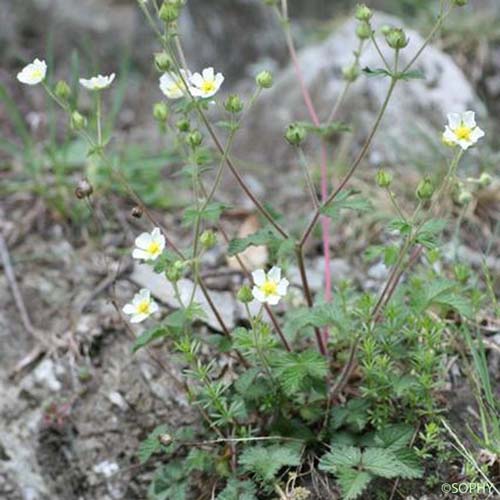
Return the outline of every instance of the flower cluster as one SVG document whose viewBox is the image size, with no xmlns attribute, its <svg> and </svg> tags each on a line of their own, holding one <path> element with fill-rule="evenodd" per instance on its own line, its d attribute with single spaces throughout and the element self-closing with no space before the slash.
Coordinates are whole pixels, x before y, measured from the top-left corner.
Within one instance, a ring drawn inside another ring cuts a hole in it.
<svg viewBox="0 0 500 500">
<path fill-rule="evenodd" d="M 160 78 L 160 89 L 168 99 L 178 99 L 185 96 L 187 91 L 191 96 L 208 99 L 214 96 L 219 90 L 224 80 L 222 73 L 216 73 L 213 67 L 209 67 L 204 69 L 201 73 L 196 73 L 192 74 L 181 69 L 179 74 L 168 72 L 164 73 Z"/>
</svg>

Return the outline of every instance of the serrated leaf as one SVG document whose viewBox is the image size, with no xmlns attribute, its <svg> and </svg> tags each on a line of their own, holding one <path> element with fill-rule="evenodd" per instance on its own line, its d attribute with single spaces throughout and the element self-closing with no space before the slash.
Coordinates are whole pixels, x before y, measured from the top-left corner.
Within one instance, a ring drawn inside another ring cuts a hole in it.
<svg viewBox="0 0 500 500">
<path fill-rule="evenodd" d="M 373 207 L 370 201 L 364 198 L 357 196 L 360 194 L 353 190 L 349 191 L 341 192 L 329 205 L 321 209 L 321 213 L 329 217 L 334 220 L 338 219 L 342 210 L 352 210 L 358 212 L 369 212 Z"/>
<path fill-rule="evenodd" d="M 293 334 L 308 326 L 319 327 L 332 326 L 334 325 L 341 329 L 346 321 L 345 314 L 337 303 L 318 304 L 311 308 L 305 307 L 294 309 L 287 315 L 286 322 L 286 332 Z"/>
<path fill-rule="evenodd" d="M 410 70 L 403 73 L 399 73 L 397 74 L 397 78 L 405 81 L 409 81 L 413 79 L 426 79 L 425 74 L 420 70 L 416 69 L 414 70 Z"/>
<path fill-rule="evenodd" d="M 161 325 L 154 328 L 148 330 L 141 334 L 135 341 L 132 348 L 132 352 L 135 353 L 140 349 L 146 346 L 155 340 L 165 337 L 168 333 L 168 329 L 165 326 Z"/>
<path fill-rule="evenodd" d="M 432 249 L 436 247 L 438 242 L 438 236 L 443 230 L 446 226 L 446 221 L 437 219 L 431 219 L 422 225 L 416 236 L 416 242 L 424 246 L 429 249 Z"/>
<path fill-rule="evenodd" d="M 282 240 L 275 231 L 269 227 L 265 227 L 244 238 L 236 238 L 230 241 L 228 248 L 228 255 L 233 256 L 243 252 L 250 246 L 254 246 L 269 245 L 273 243 L 278 243 Z"/>
<path fill-rule="evenodd" d="M 239 127 L 238 123 L 229 121 L 220 121 L 216 123 L 217 126 L 230 132 L 234 132 L 238 130 L 240 128 Z"/>
<path fill-rule="evenodd" d="M 361 471 L 349 468 L 343 468 L 338 471 L 337 476 L 340 487 L 342 491 L 344 500 L 354 500 L 360 496 L 373 478 L 371 474 L 365 471 Z"/>
<path fill-rule="evenodd" d="M 328 139 L 339 133 L 350 132 L 352 131 L 352 128 L 348 125 L 342 122 L 336 121 L 330 123 L 317 126 L 309 122 L 297 122 L 297 124 L 301 126 L 311 133 L 316 134 L 326 139 Z"/>
<path fill-rule="evenodd" d="M 393 451 L 393 453 L 398 463 L 398 476 L 407 479 L 415 479 L 423 477 L 424 471 L 418 457 L 413 450 L 406 448 Z"/>
<path fill-rule="evenodd" d="M 412 426 L 405 424 L 393 424 L 395 425 L 390 425 L 375 433 L 374 440 L 377 446 L 393 451 L 404 448 L 408 445 L 414 433 L 414 430 Z"/>
<path fill-rule="evenodd" d="M 387 70 L 382 68 L 372 69 L 368 67 L 366 67 L 361 70 L 369 77 L 388 77 L 386 76 L 392 77 L 391 73 Z"/>
<path fill-rule="evenodd" d="M 345 467 L 356 467 L 360 464 L 362 456 L 360 448 L 352 446 L 338 446 L 323 456 L 320 461 L 319 466 L 320 469 L 328 472 L 336 473 L 338 468 Z"/>
<path fill-rule="evenodd" d="M 380 476 L 386 478 L 393 478 L 398 476 L 398 461 L 392 452 L 386 449 L 373 447 L 374 448 L 368 448 L 363 452 L 362 459 L 362 463 L 363 469 L 377 476 Z"/>
<path fill-rule="evenodd" d="M 223 203 L 216 202 L 212 202 L 207 205 L 204 209 L 199 209 L 196 207 L 189 207 L 184 211 L 183 218 L 183 224 L 188 225 L 194 223 L 198 219 L 207 221 L 212 222 L 217 222 L 222 214 L 229 206 Z"/>
<path fill-rule="evenodd" d="M 217 497 L 217 500 L 257 500 L 256 493 L 257 495 L 257 489 L 254 483 L 251 480 L 241 481 L 235 478 L 230 478 L 227 483 L 225 488 L 221 491 Z"/>
<path fill-rule="evenodd" d="M 397 232 L 402 235 L 405 235 L 410 233 L 412 229 L 412 227 L 407 221 L 400 219 L 395 219 L 391 221 L 390 221 L 388 225 L 388 230 L 391 232 Z"/>
<path fill-rule="evenodd" d="M 160 436 L 167 433 L 167 428 L 164 424 L 155 428 L 148 436 L 145 440 L 140 443 L 138 453 L 139 459 L 141 464 L 143 464 L 149 460 L 153 454 L 163 449 L 166 449 L 159 440 Z"/>
</svg>

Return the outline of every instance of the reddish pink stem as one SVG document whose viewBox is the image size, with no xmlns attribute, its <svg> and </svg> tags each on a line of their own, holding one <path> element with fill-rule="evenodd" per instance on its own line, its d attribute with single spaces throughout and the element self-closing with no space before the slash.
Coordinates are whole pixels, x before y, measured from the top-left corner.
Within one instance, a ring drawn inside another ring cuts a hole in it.
<svg viewBox="0 0 500 500">
<path fill-rule="evenodd" d="M 321 123 L 312 101 L 311 96 L 307 87 L 290 32 L 287 30 L 286 35 L 288 48 L 296 73 L 304 101 L 311 119 L 315 126 L 320 126 Z M 322 217 L 321 221 L 323 241 L 323 247 L 325 266 L 325 301 L 330 302 L 332 298 L 331 285 L 330 256 L 330 220 L 326 217 Z M 321 142 L 321 159 L 320 163 L 321 179 L 321 195 L 322 203 L 326 201 L 328 197 L 327 147 L 324 141 Z M 329 337 L 326 329 L 324 333 L 325 340 Z"/>
</svg>

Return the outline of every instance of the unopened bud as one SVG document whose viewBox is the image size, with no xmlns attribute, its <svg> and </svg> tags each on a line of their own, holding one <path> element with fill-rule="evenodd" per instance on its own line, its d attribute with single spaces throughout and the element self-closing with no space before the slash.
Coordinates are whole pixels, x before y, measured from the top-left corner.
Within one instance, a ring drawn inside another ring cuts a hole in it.
<svg viewBox="0 0 500 500">
<path fill-rule="evenodd" d="M 430 178 L 426 176 L 419 184 L 416 191 L 416 195 L 418 199 L 422 201 L 430 199 L 434 193 L 434 187 L 432 182 Z"/>
<path fill-rule="evenodd" d="M 81 114 L 77 111 L 76 110 L 72 112 L 71 117 L 71 127 L 75 130 L 80 130 L 86 127 L 87 123 L 87 119 Z"/>
<path fill-rule="evenodd" d="M 75 196 L 79 199 L 84 199 L 90 197 L 93 192 L 93 188 L 91 184 L 85 179 L 81 179 L 83 180 L 80 180 L 76 188 L 75 189 Z"/>
<path fill-rule="evenodd" d="M 143 208 L 137 205 L 132 208 L 131 213 L 132 217 L 139 219 L 143 216 Z"/>
<path fill-rule="evenodd" d="M 186 139 L 187 142 L 193 149 L 202 144 L 203 138 L 202 134 L 197 130 L 195 130 L 188 134 L 188 135 Z"/>
<path fill-rule="evenodd" d="M 176 124 L 176 126 L 180 132 L 188 132 L 190 129 L 190 124 L 188 120 L 186 119 L 180 119 Z"/>
<path fill-rule="evenodd" d="M 399 28 L 393 28 L 386 34 L 386 40 L 389 46 L 394 49 L 404 49 L 408 45 L 409 41 L 407 36 L 403 29 Z"/>
<path fill-rule="evenodd" d="M 242 101 L 238 95 L 230 95 L 227 99 L 224 104 L 225 109 L 229 112 L 232 113 L 240 113 L 243 109 L 244 105 Z"/>
<path fill-rule="evenodd" d="M 460 205 L 467 205 L 472 201 L 473 197 L 472 193 L 470 191 L 466 190 L 462 190 L 458 195 L 457 200 Z"/>
<path fill-rule="evenodd" d="M 307 132 L 305 128 L 299 124 L 290 124 L 287 129 L 285 133 L 285 137 L 288 142 L 292 145 L 297 146 L 301 144 L 305 139 L 307 135 Z"/>
<path fill-rule="evenodd" d="M 166 276 L 168 280 L 175 283 L 175 282 L 179 281 L 182 277 L 183 272 L 184 268 L 184 263 L 181 261 L 176 261 L 166 272 Z"/>
<path fill-rule="evenodd" d="M 245 286 L 242 286 L 237 295 L 237 298 L 240 302 L 245 303 L 249 303 L 253 301 L 253 296 L 251 288 L 247 285 L 243 285 Z"/>
<path fill-rule="evenodd" d="M 356 81 L 360 74 L 360 70 L 358 65 L 356 64 L 352 64 L 352 65 L 344 67 L 342 70 L 342 72 L 344 80 L 348 82 L 352 82 Z"/>
<path fill-rule="evenodd" d="M 364 4 L 358 4 L 356 8 L 355 17 L 357 20 L 361 21 L 365 21 L 367 22 L 372 18 L 373 14 L 372 10 L 369 8 Z"/>
<path fill-rule="evenodd" d="M 164 52 L 160 52 L 155 54 L 154 59 L 155 65 L 158 71 L 162 73 L 167 72 L 171 70 L 173 65 L 172 60 L 168 54 Z"/>
<path fill-rule="evenodd" d="M 206 230 L 201 234 L 200 238 L 200 242 L 203 247 L 208 250 L 214 247 L 217 243 L 217 237 L 213 230 Z"/>
<path fill-rule="evenodd" d="M 392 174 L 391 173 L 381 169 L 377 172 L 376 177 L 376 181 L 378 186 L 382 188 L 386 188 L 390 186 L 392 182 L 393 178 Z"/>
<path fill-rule="evenodd" d="M 387 25 L 383 25 L 380 30 L 383 35 L 386 36 L 388 35 L 393 28 L 392 26 L 385 24 Z"/>
<path fill-rule="evenodd" d="M 159 14 L 160 19 L 166 23 L 170 23 L 175 22 L 178 18 L 180 13 L 178 5 L 168 2 L 164 2 L 160 9 Z"/>
<path fill-rule="evenodd" d="M 356 31 L 356 35 L 357 35 L 359 39 L 364 40 L 369 39 L 372 35 L 372 29 L 369 23 L 365 22 L 362 22 L 357 26 Z"/>
<path fill-rule="evenodd" d="M 168 108 L 166 104 L 162 102 L 159 102 L 154 104 L 153 109 L 153 115 L 156 120 L 161 123 L 167 122 L 166 121 L 168 117 Z"/>
<path fill-rule="evenodd" d="M 481 185 L 482 187 L 486 187 L 492 184 L 492 179 L 491 175 L 485 172 L 483 172 L 479 178 L 478 181 L 479 185 Z"/>
<path fill-rule="evenodd" d="M 68 84 L 64 80 L 60 80 L 56 85 L 56 86 L 54 91 L 56 96 L 65 101 L 69 98 L 71 94 L 71 90 Z"/>
<path fill-rule="evenodd" d="M 257 85 L 264 89 L 268 89 L 272 87 L 273 83 L 273 78 L 272 74 L 268 71 L 261 71 L 256 77 L 256 81 Z"/>
</svg>

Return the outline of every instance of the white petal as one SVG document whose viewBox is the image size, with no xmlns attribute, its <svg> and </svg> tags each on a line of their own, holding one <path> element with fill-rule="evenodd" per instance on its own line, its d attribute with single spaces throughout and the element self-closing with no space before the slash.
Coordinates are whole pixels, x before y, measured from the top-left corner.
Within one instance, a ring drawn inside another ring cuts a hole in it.
<svg viewBox="0 0 500 500">
<path fill-rule="evenodd" d="M 265 303 L 266 301 L 266 295 L 256 286 L 254 286 L 252 290 L 252 294 L 254 298 L 258 301 L 262 303 Z"/>
<path fill-rule="evenodd" d="M 197 87 L 200 87 L 202 84 L 203 86 L 204 81 L 203 77 L 198 73 L 195 73 L 191 76 L 190 81 L 191 83 Z"/>
<path fill-rule="evenodd" d="M 471 146 L 474 144 L 470 141 L 466 140 L 461 139 L 463 140 L 458 140 L 457 142 L 461 148 L 465 151 L 466 150 Z"/>
<path fill-rule="evenodd" d="M 210 81 L 214 80 L 214 68 L 212 67 L 207 67 L 209 68 L 205 68 L 202 72 L 202 75 L 204 80 L 208 80 Z"/>
<path fill-rule="evenodd" d="M 137 314 L 133 316 L 132 317 L 130 320 L 131 323 L 139 323 L 143 321 L 148 318 L 148 315 L 143 313 L 139 314 Z"/>
<path fill-rule="evenodd" d="M 279 267 L 273 266 L 267 275 L 269 279 L 277 283 L 280 281 L 281 277 L 281 270 Z"/>
<path fill-rule="evenodd" d="M 136 238 L 135 242 L 135 246 L 141 249 L 147 249 L 152 242 L 153 242 L 153 238 L 151 234 L 149 233 L 142 233 Z"/>
<path fill-rule="evenodd" d="M 150 297 L 150 292 L 148 289 L 144 288 L 142 290 L 141 288 L 139 292 L 137 295 L 142 299 L 149 299 Z"/>
<path fill-rule="evenodd" d="M 216 77 L 215 75 L 215 80 L 217 88 L 219 89 L 222 84 L 223 83 L 225 79 L 223 75 L 221 73 L 217 73 Z"/>
<path fill-rule="evenodd" d="M 153 301 L 152 301 L 150 305 L 150 313 L 152 314 L 156 313 L 159 309 L 159 307 L 157 303 Z"/>
<path fill-rule="evenodd" d="M 462 118 L 461 114 L 457 113 L 450 113 L 448 116 L 448 120 L 450 128 L 454 129 L 460 126 L 462 119 Z"/>
<path fill-rule="evenodd" d="M 123 308 L 122 310 L 125 314 L 130 315 L 134 314 L 136 310 L 135 306 L 132 304 L 126 304 Z"/>
<path fill-rule="evenodd" d="M 289 283 L 287 279 L 282 279 L 279 283 L 277 289 L 277 293 L 281 296 L 285 296 L 287 292 L 287 289 L 289 285 Z"/>
<path fill-rule="evenodd" d="M 150 260 L 151 258 L 151 254 L 148 253 L 143 250 L 135 248 L 132 253 L 132 257 L 135 259 L 142 260 Z"/>
<path fill-rule="evenodd" d="M 472 111 L 468 111 L 464 113 L 463 112 L 462 119 L 463 122 L 467 127 L 472 128 L 476 127 L 475 113 Z"/>
<path fill-rule="evenodd" d="M 281 298 L 279 295 L 271 295 L 267 297 L 267 303 L 270 305 L 277 305 L 279 302 Z"/>
<path fill-rule="evenodd" d="M 252 273 L 252 277 L 255 285 L 260 286 L 264 284 L 266 280 L 266 276 L 265 272 L 261 269 L 260 269 L 258 270 L 257 270 Z"/>
<path fill-rule="evenodd" d="M 476 142 L 480 139 L 485 136 L 485 132 L 481 129 L 479 127 L 475 127 L 471 134 L 471 141 Z"/>
<path fill-rule="evenodd" d="M 454 143 L 458 142 L 456 136 L 451 129 L 447 126 L 444 133 L 443 134 L 443 138 L 447 141 Z"/>
</svg>

